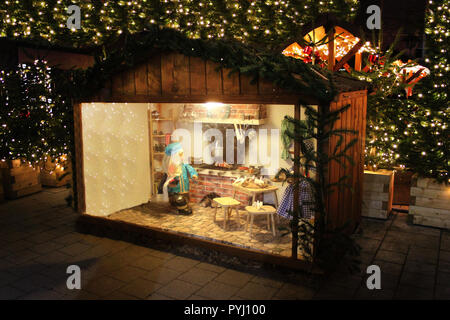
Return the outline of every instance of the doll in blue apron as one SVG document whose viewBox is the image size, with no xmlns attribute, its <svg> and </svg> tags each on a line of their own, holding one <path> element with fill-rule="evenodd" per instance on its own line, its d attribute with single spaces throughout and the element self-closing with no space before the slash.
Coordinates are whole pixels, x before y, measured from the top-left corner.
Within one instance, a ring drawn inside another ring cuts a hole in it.
<svg viewBox="0 0 450 320">
<path fill-rule="evenodd" d="M 191 165 L 184 163 L 184 152 L 180 143 L 176 142 L 170 144 L 166 147 L 163 162 L 163 171 L 167 174 L 167 178 L 162 186 L 164 198 L 168 200 L 172 206 L 176 207 L 179 214 L 187 215 L 192 214 L 192 210 L 189 205 L 189 191 L 190 187 L 189 182 L 189 178 L 198 179 L 198 174 L 196 171 Z"/>
</svg>

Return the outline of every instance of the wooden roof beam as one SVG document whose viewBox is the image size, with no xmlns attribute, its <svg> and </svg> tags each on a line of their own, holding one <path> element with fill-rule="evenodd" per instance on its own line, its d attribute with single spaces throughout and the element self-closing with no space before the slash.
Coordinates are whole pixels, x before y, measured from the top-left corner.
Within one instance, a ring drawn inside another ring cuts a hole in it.
<svg viewBox="0 0 450 320">
<path fill-rule="evenodd" d="M 346 55 L 340 59 L 336 65 L 334 66 L 333 71 L 337 71 L 341 68 L 350 60 L 352 56 L 356 54 L 358 51 L 363 45 L 363 41 L 361 39 L 359 42 L 354 45 L 350 51 L 348 51 Z"/>
<path fill-rule="evenodd" d="M 335 40 L 335 33 L 334 26 L 328 36 L 328 70 L 332 71 L 334 70 L 335 60 L 335 44 L 334 46 Z"/>
</svg>

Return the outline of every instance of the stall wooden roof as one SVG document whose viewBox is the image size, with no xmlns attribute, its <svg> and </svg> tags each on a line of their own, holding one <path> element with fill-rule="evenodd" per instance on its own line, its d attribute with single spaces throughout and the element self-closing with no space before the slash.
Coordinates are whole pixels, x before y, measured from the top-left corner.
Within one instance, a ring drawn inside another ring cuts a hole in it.
<svg viewBox="0 0 450 320">
<path fill-rule="evenodd" d="M 203 102 L 216 100 L 221 102 L 298 104 L 296 103 L 321 104 L 329 102 L 340 92 L 363 90 L 367 87 L 366 83 L 325 70 L 279 54 L 269 54 L 257 49 L 223 41 L 209 41 L 188 39 L 176 31 L 164 29 L 133 35 L 133 41 L 128 39 L 115 45 L 119 50 L 111 58 L 99 63 L 91 70 L 92 74 L 104 73 L 103 88 L 94 92 L 91 97 L 83 99 L 83 101 L 124 102 Z M 127 63 L 123 57 L 128 58 Z"/>
</svg>

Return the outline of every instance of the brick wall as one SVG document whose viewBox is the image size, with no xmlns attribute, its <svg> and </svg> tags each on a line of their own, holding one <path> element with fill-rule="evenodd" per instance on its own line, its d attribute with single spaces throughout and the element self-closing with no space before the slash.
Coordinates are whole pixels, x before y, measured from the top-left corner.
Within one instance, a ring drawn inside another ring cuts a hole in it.
<svg viewBox="0 0 450 320">
<path fill-rule="evenodd" d="M 222 197 L 233 197 L 233 192 L 232 181 L 235 180 L 230 177 L 222 177 L 215 175 L 211 175 L 199 174 L 199 178 L 196 180 L 191 180 L 190 187 L 190 201 L 195 203 L 199 203 L 204 196 L 210 193 L 214 192 L 218 194 Z M 248 205 L 250 198 L 249 196 L 241 192 L 237 192 L 235 198 L 243 204 Z"/>
<path fill-rule="evenodd" d="M 231 105 L 230 112 L 228 118 L 239 119 L 263 119 L 267 118 L 267 110 L 265 105 L 249 104 L 237 104 Z M 227 116 L 228 109 L 228 105 L 221 107 L 217 107 L 210 109 L 209 111 L 205 105 L 197 104 L 186 104 L 183 113 L 186 112 L 187 113 L 187 117 L 191 117 L 193 111 L 195 114 L 195 118 L 216 118 L 221 119 Z"/>
</svg>

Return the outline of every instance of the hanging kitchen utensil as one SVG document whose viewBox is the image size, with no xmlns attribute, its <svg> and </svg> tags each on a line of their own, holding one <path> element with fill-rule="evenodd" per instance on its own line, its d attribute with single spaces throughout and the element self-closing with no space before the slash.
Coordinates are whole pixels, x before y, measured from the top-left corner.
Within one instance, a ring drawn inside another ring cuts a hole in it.
<svg viewBox="0 0 450 320">
<path fill-rule="evenodd" d="M 237 139 L 240 144 L 241 142 L 241 133 L 240 124 L 237 124 L 238 136 L 237 136 L 238 138 Z"/>
<path fill-rule="evenodd" d="M 234 123 L 234 125 L 236 136 L 237 141 L 240 141 L 240 132 L 236 123 Z"/>
</svg>

